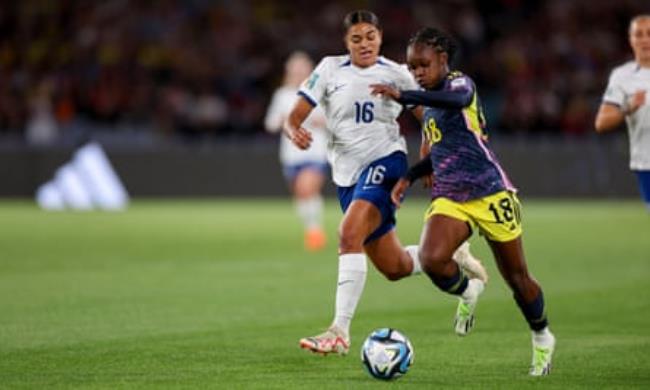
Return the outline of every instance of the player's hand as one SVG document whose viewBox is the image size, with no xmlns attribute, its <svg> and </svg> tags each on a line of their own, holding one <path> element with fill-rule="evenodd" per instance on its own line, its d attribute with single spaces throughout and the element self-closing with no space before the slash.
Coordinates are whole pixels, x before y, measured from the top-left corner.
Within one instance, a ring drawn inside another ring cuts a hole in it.
<svg viewBox="0 0 650 390">
<path fill-rule="evenodd" d="M 432 187 L 434 179 L 433 174 L 425 176 L 422 178 L 422 182 L 423 188 L 427 189 Z"/>
<path fill-rule="evenodd" d="M 626 111 L 626 115 L 631 114 L 638 110 L 640 106 L 644 105 L 646 101 L 646 92 L 648 91 L 642 90 L 637 90 L 628 100 L 628 108 Z"/>
<path fill-rule="evenodd" d="M 306 129 L 301 127 L 287 131 L 287 135 L 294 145 L 303 150 L 305 150 L 309 148 L 313 140 L 311 132 Z"/>
<path fill-rule="evenodd" d="M 394 100 L 398 100 L 401 96 L 401 92 L 397 89 L 388 85 L 382 84 L 372 84 L 370 86 L 372 95 L 386 97 L 390 98 Z"/>
<path fill-rule="evenodd" d="M 410 181 L 404 178 L 400 178 L 394 186 L 391 192 L 391 199 L 395 206 L 399 208 L 406 192 L 410 185 Z"/>
</svg>

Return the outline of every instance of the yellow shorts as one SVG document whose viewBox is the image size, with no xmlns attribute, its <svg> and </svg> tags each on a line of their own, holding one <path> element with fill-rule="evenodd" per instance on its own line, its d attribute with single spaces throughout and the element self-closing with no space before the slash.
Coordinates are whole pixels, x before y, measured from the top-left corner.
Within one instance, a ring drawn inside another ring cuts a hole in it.
<svg viewBox="0 0 650 390">
<path fill-rule="evenodd" d="M 462 203 L 456 202 L 446 198 L 435 198 L 425 213 L 425 221 L 435 215 L 445 215 L 469 223 L 472 229 L 478 228 L 481 235 L 492 241 L 503 242 L 510 241 L 522 235 L 520 203 L 514 192 L 502 191 L 485 197 Z"/>
</svg>

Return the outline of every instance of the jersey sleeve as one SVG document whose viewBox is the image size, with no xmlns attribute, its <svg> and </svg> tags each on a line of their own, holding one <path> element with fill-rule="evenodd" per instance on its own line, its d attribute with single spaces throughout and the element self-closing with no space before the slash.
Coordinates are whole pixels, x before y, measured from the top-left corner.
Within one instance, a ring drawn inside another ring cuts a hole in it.
<svg viewBox="0 0 650 390">
<path fill-rule="evenodd" d="M 322 101 L 325 96 L 326 92 L 327 81 L 329 77 L 331 66 L 331 61 L 328 57 L 324 57 L 307 79 L 302 84 L 299 89 L 298 94 L 307 100 L 311 105 L 315 107 Z"/>
<path fill-rule="evenodd" d="M 281 92 L 278 90 L 276 90 L 273 95 L 272 99 L 266 114 L 264 122 L 266 130 L 272 133 L 278 132 L 282 127 L 285 115 L 285 108 L 282 101 Z"/>
<path fill-rule="evenodd" d="M 467 107 L 471 103 L 475 90 L 474 84 L 470 78 L 464 75 L 458 75 L 449 80 L 444 88 L 440 90 L 406 90 L 401 92 L 401 97 L 397 100 L 403 104 L 421 105 L 430 107 L 453 108 L 455 109 Z"/>
<path fill-rule="evenodd" d="M 459 75 L 461 76 L 454 77 L 449 83 L 448 89 L 454 92 L 458 92 L 472 95 L 474 92 L 474 83 L 468 76 L 464 75 Z"/>
<path fill-rule="evenodd" d="M 620 82 L 620 78 L 618 77 L 616 72 L 614 71 L 610 76 L 608 83 L 607 88 L 603 96 L 603 103 L 607 103 L 615 105 L 619 107 L 623 108 L 625 104 L 625 93 L 623 88 Z"/>
</svg>

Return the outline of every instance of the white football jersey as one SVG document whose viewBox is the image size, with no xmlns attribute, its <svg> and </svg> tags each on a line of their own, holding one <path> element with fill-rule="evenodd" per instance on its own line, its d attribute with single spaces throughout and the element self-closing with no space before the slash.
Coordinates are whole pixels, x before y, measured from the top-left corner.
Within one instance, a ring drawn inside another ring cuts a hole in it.
<svg viewBox="0 0 650 390">
<path fill-rule="evenodd" d="M 405 139 L 400 135 L 399 126 L 396 120 L 402 109 L 402 105 L 390 99 L 371 95 L 370 84 L 389 84 L 400 90 L 413 90 L 419 87 L 405 65 L 401 65 L 379 56 L 378 63 L 366 68 L 360 68 L 351 63 L 349 55 L 343 56 L 330 56 L 323 58 L 308 79 L 301 85 L 299 93 L 314 106 L 321 105 L 327 118 L 328 128 L 331 134 L 328 152 L 334 182 L 339 186 L 350 186 L 355 184 L 361 172 L 369 163 L 397 151 L 406 151 Z"/>
<path fill-rule="evenodd" d="M 633 170 L 650 170 L 650 68 L 641 68 L 635 61 L 631 61 L 614 69 L 610 76 L 608 86 L 603 98 L 604 102 L 617 105 L 624 110 L 627 108 L 627 100 L 639 90 L 646 90 L 646 102 L 641 107 L 632 114 L 626 116 L 626 121 L 629 135 L 630 151 L 630 168 Z"/>
<path fill-rule="evenodd" d="M 282 134 L 280 144 L 280 160 L 283 165 L 296 165 L 307 162 L 327 162 L 327 138 L 326 121 L 325 116 L 321 109 L 317 108 L 312 111 L 303 124 L 303 127 L 311 131 L 313 139 L 310 149 L 302 150 L 295 146 L 287 137 Z M 279 88 L 275 91 L 265 118 L 265 126 L 268 132 L 281 132 L 284 121 L 289 114 L 298 98 L 297 89 L 284 86 Z"/>
</svg>

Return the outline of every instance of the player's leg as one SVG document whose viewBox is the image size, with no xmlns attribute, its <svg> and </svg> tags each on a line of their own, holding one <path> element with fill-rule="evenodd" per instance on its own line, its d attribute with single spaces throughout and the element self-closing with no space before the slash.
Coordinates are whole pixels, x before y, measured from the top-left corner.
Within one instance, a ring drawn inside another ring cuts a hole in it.
<svg viewBox="0 0 650 390">
<path fill-rule="evenodd" d="M 470 278 L 452 258 L 455 251 L 470 235 L 471 231 L 466 221 L 440 214 L 433 214 L 426 220 L 420 244 L 420 259 L 423 270 L 438 288 L 450 294 L 459 296 L 459 303 L 456 314 L 455 323 L 455 332 L 460 335 L 465 335 L 473 328 L 474 318 L 474 312 L 478 299 L 484 288 L 484 281 L 478 278 Z"/>
<path fill-rule="evenodd" d="M 406 155 L 401 152 L 396 152 L 371 163 L 362 171 L 355 186 L 338 188 L 338 196 L 344 215 L 339 228 L 339 268 L 334 320 L 328 331 L 321 335 L 300 340 L 302 347 L 317 352 L 323 353 L 336 352 L 345 355 L 349 347 L 349 327 L 364 286 L 367 272 L 366 256 L 364 252 L 364 245 L 384 235 L 394 228 L 394 209 L 389 194 L 394 184 L 404 173 L 408 166 Z"/>
<path fill-rule="evenodd" d="M 404 248 L 399 240 L 395 231 L 396 220 L 395 216 L 396 207 L 391 200 L 390 193 L 395 182 L 403 173 L 404 164 L 397 169 L 397 173 L 392 175 L 384 185 L 364 191 L 358 195 L 372 202 L 379 214 L 374 216 L 381 218 L 378 227 L 364 240 L 364 250 L 375 266 L 388 280 L 394 281 L 410 275 L 420 273 L 421 267 L 418 258 L 418 245 L 412 245 Z"/>
<path fill-rule="evenodd" d="M 339 286 L 337 290 L 335 325 L 347 332 L 357 303 L 360 298 L 365 278 L 366 268 L 361 269 L 361 264 L 366 267 L 365 245 L 380 238 L 394 229 L 395 221 L 395 207 L 390 200 L 390 192 L 394 184 L 407 169 L 407 160 L 404 153 L 397 152 L 372 162 L 362 173 L 352 193 L 352 200 L 349 207 L 344 207 L 345 215 L 340 225 L 339 232 L 339 251 L 340 255 L 339 278 Z M 355 278 L 351 277 L 351 272 L 356 272 L 360 275 Z M 363 280 L 357 284 L 356 280 L 361 280 L 361 271 L 363 271 Z M 354 284 L 347 281 L 351 279 L 355 280 Z"/>
<path fill-rule="evenodd" d="M 349 326 L 364 287 L 367 270 L 366 256 L 364 252 L 364 243 L 367 238 L 381 223 L 381 214 L 375 205 L 366 200 L 356 199 L 350 204 L 339 227 L 339 277 L 336 298 L 336 311 L 334 324 L 347 333 L 349 332 Z"/>
<path fill-rule="evenodd" d="M 482 199 L 475 208 L 481 219 L 480 227 L 492 250 L 500 272 L 513 292 L 517 303 L 533 333 L 533 366 L 529 374 L 536 376 L 548 374 L 555 342 L 555 338 L 548 329 L 543 294 L 539 285 L 528 272 L 522 244 L 522 234 L 520 204 L 515 194 L 509 191 L 502 191 Z"/>
<path fill-rule="evenodd" d="M 307 166 L 298 172 L 293 183 L 293 192 L 295 200 L 296 209 L 304 227 L 305 235 L 304 243 L 307 250 L 316 251 L 322 249 L 326 243 L 326 238 L 322 223 L 323 207 L 323 201 L 321 193 L 325 178 L 323 172 L 317 168 L 312 166 Z"/>
<path fill-rule="evenodd" d="M 635 172 L 637 176 L 640 191 L 642 199 L 644 202 L 648 211 L 650 212 L 650 171 L 646 170 L 637 170 L 633 172 Z"/>
<path fill-rule="evenodd" d="M 403 247 L 395 231 L 391 230 L 380 237 L 365 244 L 364 247 L 366 253 L 378 270 L 385 276 L 387 280 L 396 281 L 409 276 L 422 273 L 422 268 L 419 256 L 419 245 L 411 245 Z M 472 255 L 469 249 L 469 243 L 466 241 L 453 253 L 452 258 L 470 278 L 478 278 L 486 282 L 488 278 L 487 272 L 479 260 Z"/>
<path fill-rule="evenodd" d="M 500 272 L 513 292 L 515 300 L 526 320 L 532 332 L 533 356 L 530 374 L 534 376 L 548 375 L 551 367 L 551 360 L 555 345 L 555 338 L 549 329 L 542 290 L 537 281 L 532 277 L 528 271 L 524 255 L 521 236 L 513 240 L 505 242 L 488 241 L 493 252 Z"/>
<path fill-rule="evenodd" d="M 332 324 L 326 332 L 316 336 L 300 339 L 300 346 L 311 351 L 324 354 L 330 353 L 347 354 L 350 342 L 349 331 L 351 321 L 364 288 L 367 271 L 366 255 L 363 251 L 363 244 L 365 240 L 381 223 L 381 214 L 375 205 L 366 200 L 356 199 L 347 204 L 352 194 L 345 194 L 345 189 L 339 189 L 339 196 L 345 212 L 339 228 L 339 261 L 338 276 L 335 305 L 335 315 Z"/>
<path fill-rule="evenodd" d="M 389 281 L 395 281 L 411 275 L 418 274 L 422 272 L 418 254 L 419 250 L 418 246 L 414 245 L 403 247 L 394 229 L 376 239 L 366 243 L 364 247 L 366 253 L 380 273 L 381 272 Z"/>
<path fill-rule="evenodd" d="M 379 161 L 362 176 L 360 181 L 364 184 L 357 193 L 357 196 L 372 203 L 380 214 L 381 221 L 377 228 L 364 240 L 364 250 L 375 266 L 388 280 L 394 281 L 411 275 L 420 273 L 422 269 L 418 258 L 419 248 L 416 244 L 403 247 L 394 230 L 396 223 L 396 207 L 391 200 L 391 192 L 398 179 L 404 174 L 406 167 L 405 155 L 395 154 Z M 469 243 L 463 243 L 453 254 L 453 260 L 467 270 L 468 274 L 477 275 L 487 282 L 487 273 L 480 262 L 469 251 Z"/>
</svg>

